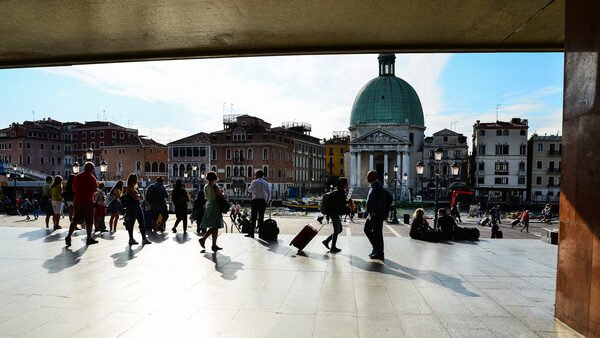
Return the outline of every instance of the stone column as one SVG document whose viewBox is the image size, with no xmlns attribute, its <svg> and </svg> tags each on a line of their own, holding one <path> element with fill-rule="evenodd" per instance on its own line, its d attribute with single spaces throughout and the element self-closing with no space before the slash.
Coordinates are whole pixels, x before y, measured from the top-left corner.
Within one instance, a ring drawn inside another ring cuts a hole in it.
<svg viewBox="0 0 600 338">
<path fill-rule="evenodd" d="M 361 185 L 362 177 L 361 169 L 362 171 L 362 163 L 361 158 L 362 152 L 358 151 L 357 154 L 357 167 L 356 174 L 357 172 L 356 180 L 357 178 L 356 185 L 358 187 L 362 186 Z"/>
<path fill-rule="evenodd" d="M 350 155 L 350 172 L 351 176 L 350 177 L 350 186 L 352 186 L 356 185 L 356 154 L 355 152 L 351 152 Z"/>
<path fill-rule="evenodd" d="M 600 10 L 600 2 L 596 0 L 565 1 L 565 43 L 564 100 L 560 196 L 560 215 L 555 315 L 560 320 L 586 337 L 600 337 L 600 226 L 598 214 L 598 196 L 600 157 L 597 152 L 600 147 L 600 78 L 600 22 L 598 14 Z"/>
<path fill-rule="evenodd" d="M 389 168 L 388 167 L 388 153 L 386 152 L 384 152 L 384 174 L 387 173 L 388 173 L 389 180 L 392 178 L 391 173 L 388 172 Z M 385 181 L 383 186 L 386 188 L 388 187 L 388 181 Z"/>
<path fill-rule="evenodd" d="M 369 154 L 369 171 L 373 171 L 374 169 L 374 155 L 372 151 Z"/>
<path fill-rule="evenodd" d="M 410 156 L 408 151 L 404 151 L 402 155 L 402 171 L 399 175 L 399 179 L 403 179 L 404 172 L 408 175 L 409 175 L 407 181 L 406 180 L 407 187 L 409 186 L 410 174 Z"/>
</svg>

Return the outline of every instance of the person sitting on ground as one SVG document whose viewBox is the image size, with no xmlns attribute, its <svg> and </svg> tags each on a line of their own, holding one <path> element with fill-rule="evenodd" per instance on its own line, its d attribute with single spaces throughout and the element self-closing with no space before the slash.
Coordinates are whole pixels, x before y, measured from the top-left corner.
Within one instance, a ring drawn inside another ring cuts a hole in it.
<svg viewBox="0 0 600 338">
<path fill-rule="evenodd" d="M 409 234 L 412 239 L 423 239 L 423 232 L 427 232 L 433 230 L 429 225 L 427 221 L 424 216 L 424 208 L 417 208 L 414 213 Z"/>
<path fill-rule="evenodd" d="M 437 225 L 439 229 L 443 232 L 446 239 L 452 239 L 456 225 L 454 218 L 447 213 L 446 209 L 440 208 L 438 211 L 438 216 Z"/>
</svg>

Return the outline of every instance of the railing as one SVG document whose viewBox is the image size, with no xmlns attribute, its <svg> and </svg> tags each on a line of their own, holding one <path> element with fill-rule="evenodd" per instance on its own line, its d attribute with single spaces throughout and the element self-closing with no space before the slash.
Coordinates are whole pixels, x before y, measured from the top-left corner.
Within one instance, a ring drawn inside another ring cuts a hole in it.
<svg viewBox="0 0 600 338">
<path fill-rule="evenodd" d="M 559 150 L 549 150 L 547 154 L 549 156 L 559 156 L 561 155 L 561 151 Z"/>
<path fill-rule="evenodd" d="M 547 171 L 549 173 L 560 173 L 561 170 L 559 166 L 558 168 L 548 168 Z"/>
<path fill-rule="evenodd" d="M 509 171 L 508 170 L 504 171 L 506 170 L 498 170 L 494 171 L 494 174 L 497 175 L 508 175 L 509 173 Z"/>
</svg>

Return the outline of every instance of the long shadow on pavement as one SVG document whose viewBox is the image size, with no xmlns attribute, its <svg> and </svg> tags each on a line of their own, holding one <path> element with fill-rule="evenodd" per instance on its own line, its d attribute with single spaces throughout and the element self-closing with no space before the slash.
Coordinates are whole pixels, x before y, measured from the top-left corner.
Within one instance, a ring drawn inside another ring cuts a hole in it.
<svg viewBox="0 0 600 338">
<path fill-rule="evenodd" d="M 70 248 L 64 247 L 61 252 L 61 253 L 52 258 L 47 260 L 43 263 L 43 267 L 47 269 L 49 273 L 57 273 L 63 271 L 64 269 L 69 268 L 79 263 L 83 254 L 87 250 L 87 246 L 83 246 L 79 249 L 73 252 Z"/>
<path fill-rule="evenodd" d="M 130 261 L 136 258 L 136 254 L 140 252 L 143 248 L 144 246 L 143 245 L 139 245 L 134 249 L 132 249 L 130 245 L 127 245 L 123 252 L 119 252 L 111 255 L 111 257 L 115 266 L 120 268 L 125 267 L 128 265 L 129 261 Z"/>
<path fill-rule="evenodd" d="M 53 232 L 53 230 L 48 228 L 40 228 L 42 229 L 38 229 L 28 232 L 22 233 L 17 237 L 27 239 L 28 241 L 32 241 L 40 239 L 46 237 Z"/>
<path fill-rule="evenodd" d="M 210 260 L 215 263 L 215 270 L 220 273 L 222 278 L 226 280 L 233 280 L 237 279 L 237 272 L 243 269 L 244 264 L 240 262 L 232 261 L 230 257 L 215 252 L 211 253 L 205 252 L 203 249 L 204 253 L 204 257 Z"/>
</svg>

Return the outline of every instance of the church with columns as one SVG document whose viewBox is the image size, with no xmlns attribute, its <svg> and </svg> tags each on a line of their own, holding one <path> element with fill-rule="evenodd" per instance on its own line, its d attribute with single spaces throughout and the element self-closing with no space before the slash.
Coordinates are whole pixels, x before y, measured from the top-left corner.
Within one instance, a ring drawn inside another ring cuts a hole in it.
<svg viewBox="0 0 600 338">
<path fill-rule="evenodd" d="M 380 54 L 378 58 L 379 64 L 379 76 L 369 81 L 361 88 L 356 97 L 352 107 L 349 130 L 350 134 L 349 166 L 350 180 L 350 185 L 355 191 L 370 187 L 365 177 L 369 171 L 374 170 L 378 173 L 379 181 L 386 187 L 392 188 L 404 184 L 407 188 L 412 189 L 417 185 L 416 170 L 416 163 L 423 158 L 424 127 L 424 116 L 420 100 L 412 86 L 402 79 L 395 76 L 395 54 Z"/>
</svg>

